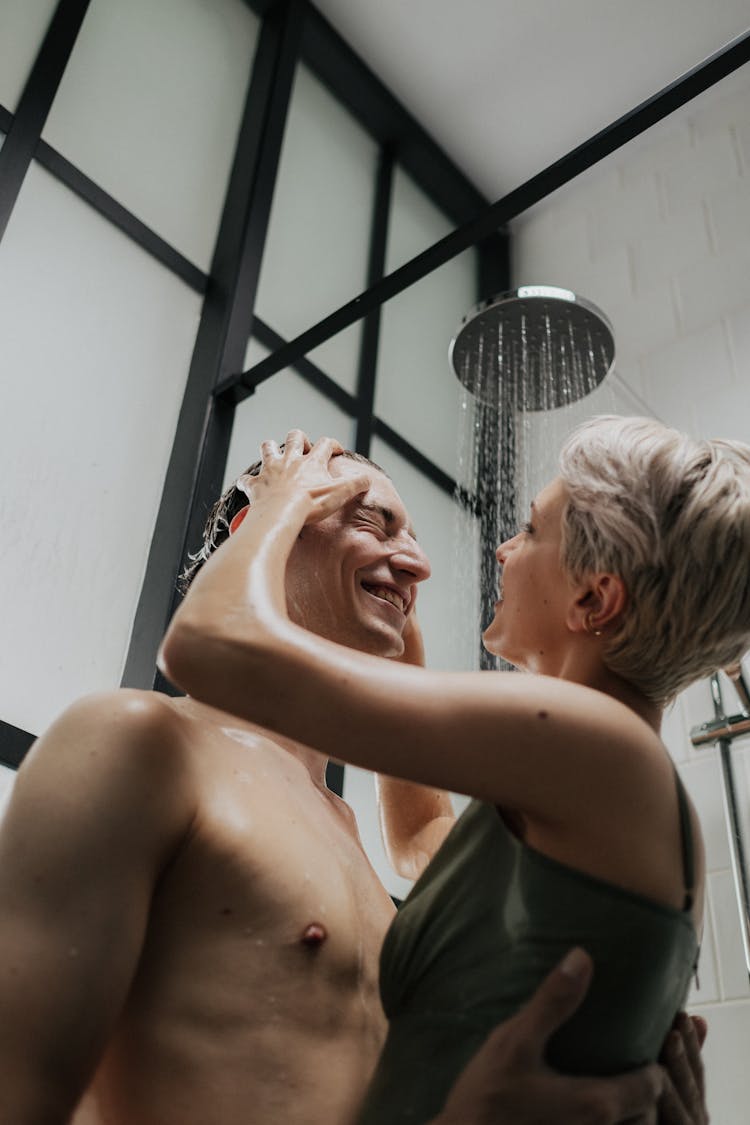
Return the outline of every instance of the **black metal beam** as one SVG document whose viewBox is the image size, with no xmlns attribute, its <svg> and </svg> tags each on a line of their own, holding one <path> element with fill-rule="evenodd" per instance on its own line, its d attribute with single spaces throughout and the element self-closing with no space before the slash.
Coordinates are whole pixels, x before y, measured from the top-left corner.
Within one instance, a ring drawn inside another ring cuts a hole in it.
<svg viewBox="0 0 750 1125">
<path fill-rule="evenodd" d="M 358 408 L 357 399 L 347 391 L 306 357 L 302 357 L 294 365 L 294 369 L 305 381 L 351 416 L 356 418 Z M 260 344 L 273 351 L 283 346 L 287 341 L 260 318 L 256 316 L 253 320 L 252 335 Z M 240 393 L 236 395 L 231 391 L 227 397 L 229 401 L 236 403 L 244 400 L 263 380 L 261 380 L 250 388 L 236 388 Z"/>
<path fill-rule="evenodd" d="M 273 6 L 274 0 L 244 0 L 244 3 L 262 19 L 264 18 L 266 14 Z"/>
<path fill-rule="evenodd" d="M 446 214 L 454 224 L 462 224 L 489 202 L 429 134 L 315 7 L 311 4 L 300 47 L 300 59 L 381 145 L 391 147 L 395 160 Z M 269 0 L 244 0 L 261 17 L 267 8 Z"/>
<path fill-rule="evenodd" d="M 424 475 L 447 494 L 453 496 L 457 494 L 457 484 L 450 476 L 398 433 L 374 415 L 372 421 L 372 434 L 379 437 L 413 467 Z M 293 369 L 309 384 L 335 402 L 345 412 L 356 418 L 358 413 L 358 400 L 347 392 L 305 357 L 293 364 Z M 252 335 L 267 347 L 284 347 L 287 341 L 258 318 L 254 318 Z M 463 502 L 470 503 L 472 498 L 463 494 Z M 245 389 L 244 398 L 251 392 Z"/>
<path fill-rule="evenodd" d="M 394 159 L 447 215 L 452 223 L 459 225 L 471 218 L 489 202 L 383 83 L 313 6 L 301 42 L 301 59 L 347 108 L 381 145 L 390 148 Z"/>
<path fill-rule="evenodd" d="M 60 0 L 49 26 L 26 83 L 0 154 L 0 240 L 2 238 L 29 166 L 34 156 L 46 120 L 89 4 L 89 0 Z"/>
<path fill-rule="evenodd" d="M 748 32 L 578 147 L 542 171 L 435 244 L 295 338 L 284 347 L 247 371 L 226 379 L 220 390 L 225 391 L 234 384 L 266 377 L 295 362 L 298 357 L 309 352 L 464 251 L 494 233 L 512 219 L 593 165 L 750 60 L 750 32 Z"/>
<path fill-rule="evenodd" d="M 457 495 L 457 482 L 417 449 L 398 433 L 376 416 L 373 420 L 373 435 L 380 438 L 405 460 L 445 493 L 452 497 Z"/>
<path fill-rule="evenodd" d="M 373 426 L 373 415 L 381 318 L 381 308 L 379 305 L 363 318 L 357 386 L 358 411 L 357 415 L 356 452 L 369 457 Z M 375 190 L 367 278 L 368 287 L 380 280 L 385 272 L 386 249 L 389 217 L 391 204 L 394 164 L 393 153 L 389 147 L 383 147 L 381 151 Z"/>
<path fill-rule="evenodd" d="M 491 430 L 495 436 L 493 440 L 478 439 L 476 443 L 476 482 L 506 482 L 502 497 L 497 489 L 492 489 L 480 500 L 479 496 L 464 499 L 479 520 L 480 543 L 491 548 L 508 538 L 509 527 L 502 517 L 509 506 L 515 508 L 515 498 L 508 497 L 507 482 L 516 480 L 516 473 L 500 472 L 500 464 L 516 463 L 516 446 L 515 410 L 508 402 L 503 413 L 477 402 L 475 423 L 481 436 Z M 510 239 L 506 234 L 491 236 L 478 245 L 478 273 L 481 298 L 488 298 L 511 289 Z M 492 619 L 498 584 L 498 566 L 493 551 L 489 549 L 481 552 L 479 568 L 479 602 L 481 631 Z M 497 658 L 486 650 L 479 636 L 478 641 L 479 667 L 484 670 L 494 670 L 501 666 Z M 498 440 L 500 421 L 506 426 L 502 440 Z"/>
<path fill-rule="evenodd" d="M 192 289 L 201 294 L 206 292 L 208 276 L 75 166 L 44 141 L 40 141 L 36 153 L 37 162 L 91 206 L 100 214 L 134 241 L 144 250 L 188 284 Z"/>
<path fill-rule="evenodd" d="M 234 406 L 213 396 L 213 389 L 222 376 L 240 366 L 252 325 L 252 312 L 304 14 L 303 0 L 281 0 L 269 12 L 262 26 L 211 269 L 208 287 L 137 610 L 122 682 L 124 686 L 148 687 L 154 683 L 156 651 L 176 601 L 175 580 L 188 549 L 199 540 L 207 510 L 221 490 Z"/>
<path fill-rule="evenodd" d="M 492 235 L 477 244 L 478 259 L 477 268 L 478 288 L 478 300 L 485 299 L 510 290 L 512 275 L 511 240 L 508 231 Z"/>
<path fill-rule="evenodd" d="M 189 285 L 192 289 L 201 294 L 206 292 L 208 276 L 163 239 L 46 142 L 40 139 L 35 152 L 35 158 L 38 163 L 157 260 Z M 0 132 L 8 133 L 15 116 L 0 104 Z"/>
<path fill-rule="evenodd" d="M 13 769 L 17 769 L 35 740 L 36 736 L 22 729 L 0 720 L 0 764 Z"/>
<path fill-rule="evenodd" d="M 345 770 L 344 765 L 338 762 L 328 761 L 326 767 L 326 782 L 327 788 L 339 796 L 343 797 L 343 789 Z"/>
</svg>

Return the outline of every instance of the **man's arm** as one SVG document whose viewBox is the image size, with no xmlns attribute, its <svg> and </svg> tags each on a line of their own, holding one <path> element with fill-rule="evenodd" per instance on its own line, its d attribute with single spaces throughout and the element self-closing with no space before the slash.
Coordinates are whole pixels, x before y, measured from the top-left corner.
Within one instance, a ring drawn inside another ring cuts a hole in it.
<svg viewBox="0 0 750 1125">
<path fill-rule="evenodd" d="M 382 775 L 376 775 L 376 788 L 381 834 L 388 859 L 395 871 L 404 878 L 416 880 L 439 848 L 455 822 L 455 816 L 449 794 L 442 790 Z M 399 662 L 425 667 L 424 643 L 416 615 L 413 611 L 409 617 L 403 634 L 404 650 Z"/>
<path fill-rule="evenodd" d="M 90 698 L 72 706 L 37 743 L 20 769 L 0 830 L 0 1081 L 0 1121 L 21 1125 L 62 1125 L 67 1122 L 94 1071 L 123 1006 L 137 964 L 147 925 L 149 906 L 158 874 L 188 825 L 190 803 L 167 703 L 140 693 L 120 692 Z"/>
<path fill-rule="evenodd" d="M 568 1077 L 551 1070 L 543 1060 L 547 1040 L 577 1009 L 585 995 L 592 976 L 592 960 L 581 950 L 574 950 L 545 980 L 532 998 L 517 1014 L 494 1030 L 457 1080 L 442 1112 L 429 1125 L 625 1125 L 707 1125 L 698 1040 L 691 1021 L 677 1024 L 676 1034 L 682 1042 L 680 1065 L 667 1064 L 667 1072 L 656 1064 L 613 1078 Z"/>
<path fill-rule="evenodd" d="M 456 820 L 449 797 L 445 791 L 382 775 L 376 775 L 376 789 L 381 833 L 387 857 L 395 872 L 405 878 L 415 880 L 420 876 L 449 833 Z"/>
</svg>

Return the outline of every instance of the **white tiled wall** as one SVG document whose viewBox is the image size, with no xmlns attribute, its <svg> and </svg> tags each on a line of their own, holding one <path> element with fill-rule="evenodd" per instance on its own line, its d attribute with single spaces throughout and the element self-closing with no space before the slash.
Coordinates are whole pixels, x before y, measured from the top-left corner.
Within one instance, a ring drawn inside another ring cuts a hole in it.
<svg viewBox="0 0 750 1125">
<path fill-rule="evenodd" d="M 569 287 L 600 304 L 615 324 L 618 373 L 663 421 L 698 435 L 733 437 L 750 443 L 750 67 L 745 67 L 523 216 L 515 225 L 515 284 L 552 283 Z M 705 682 L 684 693 L 664 722 L 664 738 L 697 807 L 705 832 L 708 872 L 706 923 L 697 988 L 691 994 L 691 1009 L 702 1011 L 710 1023 L 705 1053 L 713 1125 L 745 1125 L 750 1103 L 750 997 L 722 798 L 720 764 L 717 749 L 692 749 L 688 729 L 713 717 L 713 704 Z M 732 750 L 746 831 L 750 828 L 750 743 L 746 740 Z M 726 705 L 736 711 L 739 703 L 728 688 Z"/>
</svg>

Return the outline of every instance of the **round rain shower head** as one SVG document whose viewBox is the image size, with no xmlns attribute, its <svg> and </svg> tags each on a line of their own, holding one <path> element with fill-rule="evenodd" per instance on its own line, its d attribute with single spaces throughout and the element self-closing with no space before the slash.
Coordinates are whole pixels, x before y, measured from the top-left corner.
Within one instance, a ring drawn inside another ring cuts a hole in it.
<svg viewBox="0 0 750 1125">
<path fill-rule="evenodd" d="M 526 411 L 548 410 L 576 401 L 594 390 L 612 369 L 615 353 L 612 326 L 604 314 L 591 302 L 565 289 L 548 286 L 526 286 L 481 302 L 465 316 L 450 346 L 449 359 L 458 378 L 479 400 L 491 406 Z"/>
</svg>

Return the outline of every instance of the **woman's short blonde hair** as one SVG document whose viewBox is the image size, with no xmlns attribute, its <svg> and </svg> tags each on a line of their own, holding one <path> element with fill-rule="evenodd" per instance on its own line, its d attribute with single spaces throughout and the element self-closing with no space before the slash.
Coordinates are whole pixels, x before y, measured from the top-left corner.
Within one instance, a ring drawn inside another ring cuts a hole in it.
<svg viewBox="0 0 750 1125">
<path fill-rule="evenodd" d="M 562 566 L 575 581 L 595 572 L 615 573 L 624 580 L 629 599 L 620 621 L 608 632 L 604 655 L 607 666 L 639 689 L 649 699 L 663 703 L 692 682 L 738 660 L 750 647 L 750 446 L 727 440 L 696 440 L 651 419 L 602 416 L 583 424 L 570 435 L 561 452 L 560 467 L 569 498 L 562 519 Z"/>
</svg>

